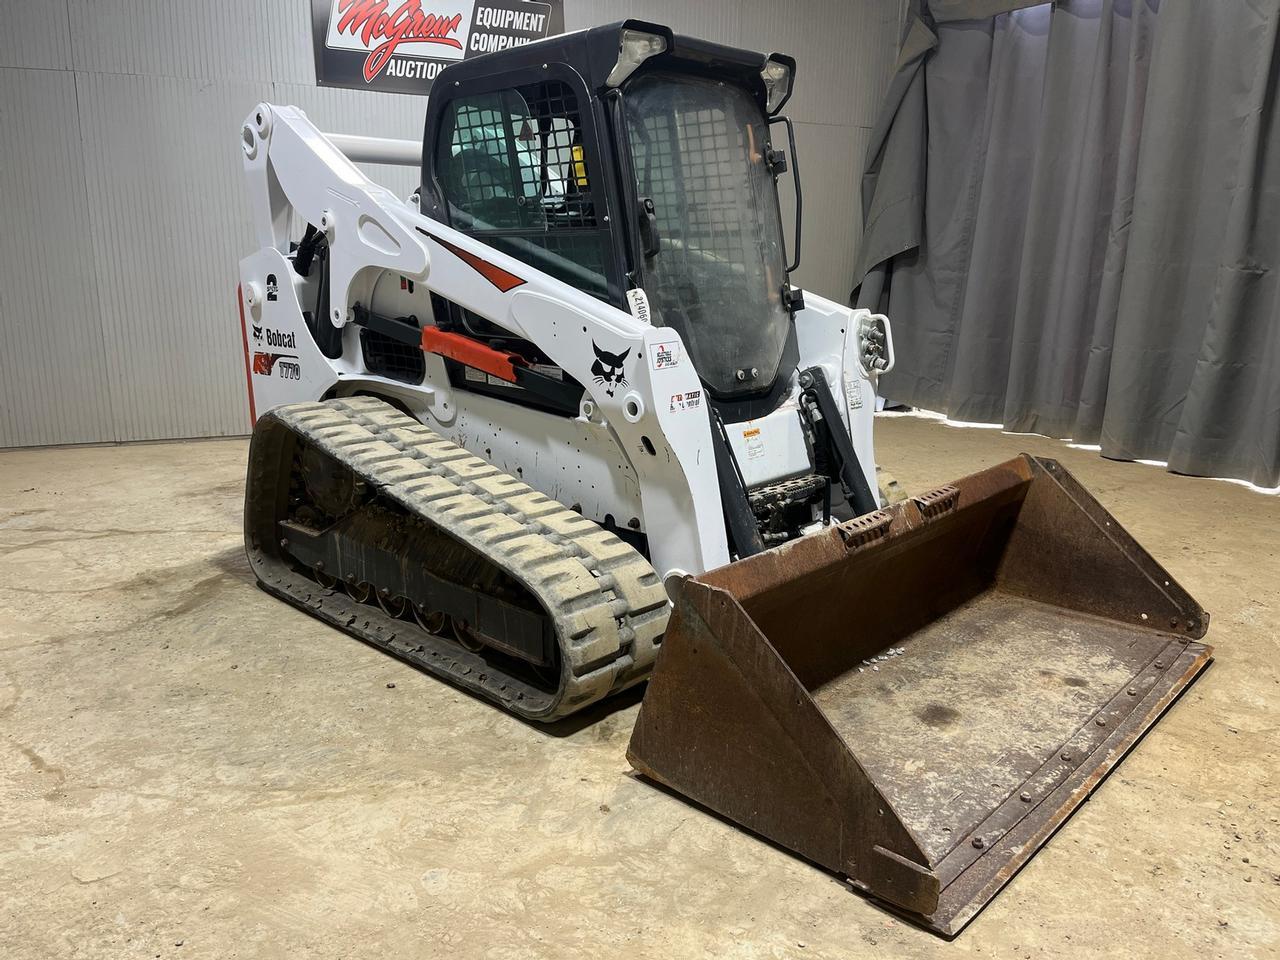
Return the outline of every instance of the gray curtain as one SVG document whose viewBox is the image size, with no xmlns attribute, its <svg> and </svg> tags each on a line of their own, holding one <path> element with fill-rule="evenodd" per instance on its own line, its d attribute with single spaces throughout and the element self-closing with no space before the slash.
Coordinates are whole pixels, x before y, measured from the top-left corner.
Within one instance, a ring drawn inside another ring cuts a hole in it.
<svg viewBox="0 0 1280 960">
<path fill-rule="evenodd" d="M 897 69 L 872 139 L 863 182 L 865 233 L 856 279 L 858 303 L 883 309 L 894 322 L 898 364 L 882 388 L 893 399 L 965 419 L 1101 445 L 1104 457 L 1166 460 L 1176 472 L 1246 479 L 1264 486 L 1280 485 L 1280 129 L 1276 105 L 1280 0 L 1209 2 L 1178 0 L 1063 0 L 1055 5 L 986 0 L 911 0 Z"/>
</svg>

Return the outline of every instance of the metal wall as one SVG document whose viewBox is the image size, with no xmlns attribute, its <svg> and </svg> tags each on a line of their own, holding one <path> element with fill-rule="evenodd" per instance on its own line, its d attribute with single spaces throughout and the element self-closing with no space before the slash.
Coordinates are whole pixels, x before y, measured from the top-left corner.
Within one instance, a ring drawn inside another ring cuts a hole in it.
<svg viewBox="0 0 1280 960">
<path fill-rule="evenodd" d="M 418 139 L 426 101 L 413 97 L 317 88 L 312 60 L 308 4 L 302 0 L 221 0 L 217 3 L 175 3 L 169 0 L 0 0 L 0 331 L 0 447 L 244 434 L 249 423 L 235 295 L 237 261 L 253 248 L 251 219 L 240 176 L 239 126 L 257 100 L 301 105 L 323 130 Z M 791 53 L 799 60 L 797 91 L 787 111 L 796 121 L 805 198 L 802 285 L 841 300 L 847 296 L 860 228 L 857 192 L 862 153 L 894 56 L 899 0 L 697 0 L 566 0 L 567 30 L 638 16 L 733 45 Z M 417 179 L 412 170 L 381 167 L 366 172 L 406 197 Z"/>
</svg>

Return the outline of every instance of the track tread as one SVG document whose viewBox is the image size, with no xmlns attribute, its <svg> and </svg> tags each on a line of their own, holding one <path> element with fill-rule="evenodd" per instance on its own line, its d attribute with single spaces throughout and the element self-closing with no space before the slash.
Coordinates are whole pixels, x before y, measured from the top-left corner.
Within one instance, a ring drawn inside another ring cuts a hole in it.
<svg viewBox="0 0 1280 960">
<path fill-rule="evenodd" d="M 506 685 L 480 681 L 472 667 L 433 655 L 425 665 L 527 717 L 546 720 L 562 716 L 645 678 L 651 670 L 668 619 L 667 597 L 657 573 L 643 557 L 621 539 L 377 398 L 358 397 L 289 405 L 274 409 L 267 415 L 330 454 L 405 509 L 420 516 L 493 561 L 533 593 L 550 615 L 562 644 L 562 693 L 542 716 L 527 713 Z M 399 649 L 391 636 L 382 646 Z"/>
</svg>

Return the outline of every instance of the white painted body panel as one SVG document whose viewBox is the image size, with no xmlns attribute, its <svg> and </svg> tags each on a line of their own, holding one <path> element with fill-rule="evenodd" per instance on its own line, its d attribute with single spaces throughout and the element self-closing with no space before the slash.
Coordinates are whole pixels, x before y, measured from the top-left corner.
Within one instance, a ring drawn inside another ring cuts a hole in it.
<svg viewBox="0 0 1280 960">
<path fill-rule="evenodd" d="M 256 417 L 279 404 L 368 391 L 394 400 L 430 427 L 590 518 L 649 534 L 650 560 L 660 575 L 702 572 L 730 562 L 705 390 L 678 334 L 602 302 L 428 216 L 367 179 L 297 108 L 260 105 L 246 120 L 243 145 L 260 250 L 240 262 L 247 374 Z M 424 381 L 413 385 L 368 373 L 350 310 L 358 302 L 389 316 L 416 316 L 423 325 L 433 323 L 431 291 L 532 342 L 585 389 L 577 418 L 554 415 L 450 386 L 443 359 L 427 353 Z M 807 293 L 808 307 L 796 316 L 802 368 L 821 362 L 831 384 L 845 384 L 842 407 L 872 488 L 876 488 L 871 432 L 875 382 L 858 366 L 858 313 Z M 304 322 L 303 311 L 316 302 L 315 278 L 299 278 L 286 256 L 296 220 L 320 225 L 329 236 L 330 322 L 343 328 L 343 354 L 334 360 L 321 354 Z M 780 409 L 756 422 L 770 449 L 756 466 L 746 448 L 730 441 L 750 485 L 809 472 L 808 451 L 797 413 L 794 371 L 790 396 Z M 625 357 L 617 381 L 593 378 L 594 346 Z M 503 291 L 451 248 L 483 260 L 520 280 L 519 284 Z M 729 424 L 730 437 L 745 432 Z"/>
<path fill-rule="evenodd" d="M 806 291 L 805 309 L 796 314 L 796 326 L 803 367 L 822 365 L 828 382 L 837 392 L 838 405 L 844 418 L 869 487 L 873 492 L 878 489 L 875 473 L 873 434 L 877 374 L 865 369 L 861 359 L 862 351 L 861 335 L 865 321 L 877 316 L 864 309 L 854 310 Z"/>
<path fill-rule="evenodd" d="M 799 404 L 791 399 L 766 416 L 726 426 L 726 435 L 747 488 L 752 488 L 813 472 L 813 460 L 800 419 Z"/>
</svg>

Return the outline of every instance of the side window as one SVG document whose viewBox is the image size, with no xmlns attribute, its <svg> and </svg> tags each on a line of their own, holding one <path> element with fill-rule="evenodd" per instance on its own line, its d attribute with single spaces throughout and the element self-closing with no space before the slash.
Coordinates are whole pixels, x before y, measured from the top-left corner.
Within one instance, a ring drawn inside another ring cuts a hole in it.
<svg viewBox="0 0 1280 960">
<path fill-rule="evenodd" d="M 453 132 L 446 155 L 440 158 L 442 180 L 453 214 L 459 214 L 459 226 L 474 231 L 540 226 L 537 215 L 540 211 L 536 202 L 538 187 L 531 144 L 535 138 L 533 123 L 524 100 L 512 90 L 455 101 L 451 108 Z"/>
<path fill-rule="evenodd" d="M 598 221 L 590 163 L 576 94 L 565 82 L 551 80 L 502 91 L 457 98 L 446 107 L 436 152 L 436 170 L 448 205 L 451 225 L 592 295 L 607 299 L 611 242 L 609 230 Z"/>
</svg>

